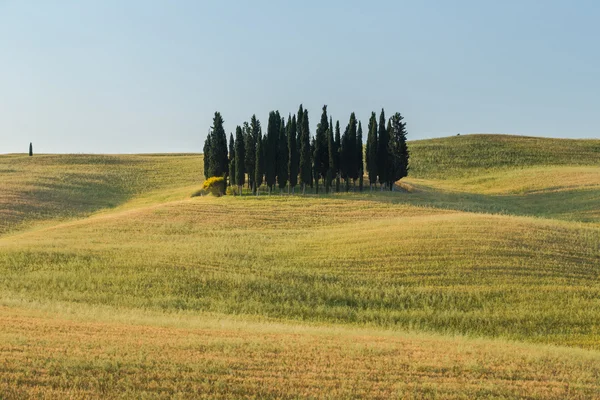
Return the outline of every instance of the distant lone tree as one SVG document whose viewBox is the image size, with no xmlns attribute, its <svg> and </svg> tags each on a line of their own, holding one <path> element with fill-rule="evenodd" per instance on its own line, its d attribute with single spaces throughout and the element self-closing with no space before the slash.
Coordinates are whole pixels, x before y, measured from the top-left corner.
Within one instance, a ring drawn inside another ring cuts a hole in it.
<svg viewBox="0 0 600 400">
<path fill-rule="evenodd" d="M 30 157 L 33 156 L 33 149 L 32 144 L 30 141 L 29 150 L 29 155 Z"/>
</svg>

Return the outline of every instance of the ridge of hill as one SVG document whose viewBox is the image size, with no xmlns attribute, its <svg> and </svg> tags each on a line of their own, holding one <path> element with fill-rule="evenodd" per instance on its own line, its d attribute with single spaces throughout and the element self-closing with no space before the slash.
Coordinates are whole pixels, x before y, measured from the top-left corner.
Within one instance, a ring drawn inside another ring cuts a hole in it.
<svg viewBox="0 0 600 400">
<path fill-rule="evenodd" d="M 409 188 L 420 188 L 421 196 L 401 200 L 442 207 L 468 211 L 529 215 L 594 222 L 600 221 L 600 214 L 594 205 L 600 198 L 600 140 L 549 139 L 503 135 L 465 135 L 456 137 L 411 141 L 411 174 L 405 181 Z M 199 188 L 203 180 L 201 155 L 149 154 L 145 155 L 38 155 L 31 157 L 24 155 L 12 155 L 0 156 L 0 235 L 60 221 L 89 216 L 96 212 L 147 205 L 186 198 Z M 564 204 L 576 211 L 570 215 L 567 209 L 560 208 L 550 213 L 542 212 L 531 204 Z M 579 193 L 545 193 L 566 191 Z M 530 198 L 522 198 L 523 194 L 532 194 Z M 499 198 L 503 194 L 512 196 Z"/>
</svg>

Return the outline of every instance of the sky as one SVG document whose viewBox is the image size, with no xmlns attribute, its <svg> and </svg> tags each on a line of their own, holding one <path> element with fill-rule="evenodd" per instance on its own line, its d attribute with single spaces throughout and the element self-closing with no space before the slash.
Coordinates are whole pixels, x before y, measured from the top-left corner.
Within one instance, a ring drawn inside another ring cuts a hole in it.
<svg viewBox="0 0 600 400">
<path fill-rule="evenodd" d="M 325 103 L 331 116 L 345 126 L 352 111 L 366 125 L 372 111 L 403 114 L 411 140 L 471 133 L 497 133 L 570 138 L 600 138 L 600 2 L 593 0 L 517 0 L 495 1 L 437 0 L 404 1 L 398 0 L 210 1 L 106 0 L 50 1 L 0 0 L 0 153 L 26 152 L 31 141 L 37 153 L 103 153 L 200 152 L 215 111 L 221 111 L 228 134 L 256 113 L 265 130 L 269 111 L 278 110 L 284 115 L 296 112 L 300 103 L 308 108 L 312 134 Z"/>
</svg>

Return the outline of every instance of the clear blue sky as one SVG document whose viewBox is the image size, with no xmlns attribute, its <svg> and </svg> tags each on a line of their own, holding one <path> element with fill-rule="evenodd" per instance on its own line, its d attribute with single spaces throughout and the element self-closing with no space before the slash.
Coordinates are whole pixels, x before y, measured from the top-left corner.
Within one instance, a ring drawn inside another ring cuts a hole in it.
<svg viewBox="0 0 600 400">
<path fill-rule="evenodd" d="M 151 1 L 147 0 L 45 1 L 0 0 L 0 153 L 26 151 L 31 140 L 37 152 L 70 153 L 200 152 L 215 109 L 222 112 L 228 133 L 255 113 L 265 126 L 269 110 L 294 113 L 301 102 L 309 109 L 313 133 L 323 103 L 344 126 L 353 110 L 365 124 L 373 110 L 400 111 L 407 120 L 410 140 L 474 132 L 508 133 L 555 137 L 600 138 L 600 2 L 594 0 L 444 1 Z"/>
</svg>

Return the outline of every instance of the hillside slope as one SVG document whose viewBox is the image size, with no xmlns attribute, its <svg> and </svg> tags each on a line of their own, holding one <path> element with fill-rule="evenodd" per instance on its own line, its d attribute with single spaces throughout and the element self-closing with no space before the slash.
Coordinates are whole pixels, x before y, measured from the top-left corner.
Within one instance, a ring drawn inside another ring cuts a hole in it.
<svg viewBox="0 0 600 400">
<path fill-rule="evenodd" d="M 297 196 L 189 197 L 202 183 L 202 157 L 197 155 L 139 156 L 0 156 L 0 373 L 0 398 L 46 397 L 97 398 L 137 397 L 264 398 L 331 397 L 418 398 L 600 398 L 600 141 L 577 141 L 501 136 L 472 135 L 412 143 L 412 174 L 400 184 L 406 190 Z"/>
<path fill-rule="evenodd" d="M 434 139 L 413 141 L 409 143 L 411 155 L 411 177 L 416 178 L 431 179 L 435 178 L 442 179 L 461 177 L 467 177 L 499 170 L 518 169 L 536 166 L 600 166 L 600 140 L 564 139 L 558 139 L 505 135 L 489 135 L 473 134 Z"/>
<path fill-rule="evenodd" d="M 113 208 L 132 199 L 146 194 L 171 188 L 179 188 L 198 184 L 203 179 L 201 161 L 201 157 L 194 155 L 42 155 L 31 157 L 24 155 L 8 155 L 0 156 L 0 235 L 7 232 L 17 230 L 41 221 L 53 221 L 84 217 L 98 210 Z"/>
</svg>

